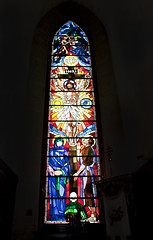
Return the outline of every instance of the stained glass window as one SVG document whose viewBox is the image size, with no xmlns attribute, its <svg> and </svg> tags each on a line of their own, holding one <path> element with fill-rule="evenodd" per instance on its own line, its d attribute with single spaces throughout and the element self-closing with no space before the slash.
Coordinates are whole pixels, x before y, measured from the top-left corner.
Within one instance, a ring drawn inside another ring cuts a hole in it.
<svg viewBox="0 0 153 240">
<path fill-rule="evenodd" d="M 77 25 L 73 22 L 69 21 L 61 27 L 55 35 L 52 44 L 50 76 L 49 102 L 48 115 L 48 127 L 47 146 L 46 159 L 47 163 L 46 174 L 45 214 L 45 223 L 66 223 L 79 214 L 81 221 L 87 221 L 96 223 L 99 222 L 99 208 L 98 204 L 96 183 L 100 180 L 100 163 L 99 150 L 95 101 L 90 50 L 90 45 L 87 37 L 84 31 Z"/>
</svg>

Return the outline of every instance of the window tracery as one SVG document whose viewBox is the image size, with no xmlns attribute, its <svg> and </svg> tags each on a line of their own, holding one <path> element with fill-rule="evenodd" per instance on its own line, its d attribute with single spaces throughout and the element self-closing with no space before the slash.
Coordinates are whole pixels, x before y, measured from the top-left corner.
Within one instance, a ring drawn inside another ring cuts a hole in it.
<svg viewBox="0 0 153 240">
<path fill-rule="evenodd" d="M 73 22 L 69 21 L 60 28 L 53 40 L 51 57 L 50 78 L 48 121 L 47 152 L 46 157 L 47 161 L 46 178 L 45 223 L 64 223 L 79 213 L 82 221 L 99 222 L 99 208 L 98 203 L 96 182 L 100 179 L 101 174 L 100 169 L 100 162 L 97 126 L 94 86 L 93 82 L 91 56 L 90 51 L 90 45 L 87 36 L 81 28 Z"/>
</svg>

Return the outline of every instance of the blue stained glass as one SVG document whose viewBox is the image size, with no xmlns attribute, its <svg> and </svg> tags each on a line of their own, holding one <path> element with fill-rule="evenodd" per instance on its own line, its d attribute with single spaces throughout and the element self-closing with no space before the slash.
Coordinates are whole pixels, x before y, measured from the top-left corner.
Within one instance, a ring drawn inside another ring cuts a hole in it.
<svg viewBox="0 0 153 240">
<path fill-rule="evenodd" d="M 79 63 L 78 61 L 79 65 L 84 66 L 90 66 L 90 60 L 89 56 L 78 56 Z M 62 58 L 58 57 L 58 58 L 55 56 L 53 56 L 52 61 L 52 66 L 61 66 L 64 62 L 65 56 L 60 57 Z"/>
<path fill-rule="evenodd" d="M 71 21 L 68 22 L 62 26 L 62 28 L 56 33 L 55 40 L 57 36 L 61 35 L 76 36 L 81 36 L 88 42 L 86 35 L 78 25 Z"/>
<path fill-rule="evenodd" d="M 80 27 L 79 27 L 74 23 L 70 21 L 64 25 L 57 33 L 56 37 L 54 38 L 53 45 L 53 55 L 55 55 L 55 57 L 53 57 L 53 61 L 52 65 L 56 65 L 62 64 L 63 56 L 68 55 L 72 55 L 79 56 L 79 64 L 89 66 L 90 64 L 89 54 L 90 50 L 89 49 L 88 42 L 87 38 L 85 34 L 81 29 Z"/>
<path fill-rule="evenodd" d="M 64 147 L 64 142 L 62 138 L 57 138 L 54 142 L 54 147 L 50 150 L 49 155 L 50 155 L 48 163 L 49 163 L 50 168 L 48 182 L 48 191 L 50 198 L 56 198 L 54 199 L 50 199 L 50 209 L 51 221 L 65 221 L 64 215 L 65 213 L 65 208 L 66 198 L 65 200 L 66 194 L 66 184 L 68 181 L 68 177 L 66 178 L 58 176 L 56 176 L 52 173 L 56 172 L 60 170 L 64 176 L 68 176 L 69 175 L 71 170 L 68 156 L 68 152 Z M 62 144 L 63 145 L 59 146 L 58 147 L 57 142 L 61 140 Z"/>
<path fill-rule="evenodd" d="M 70 50 L 69 48 L 69 52 L 74 55 L 74 54 L 77 55 L 89 56 L 89 48 L 88 46 L 76 45 L 77 46 L 72 46 Z M 60 49 L 60 46 L 59 43 L 57 47 L 54 47 L 53 51 L 53 55 L 57 55 Z"/>
<path fill-rule="evenodd" d="M 92 101 L 89 99 L 82 99 L 81 102 L 81 104 L 83 108 L 87 108 L 87 109 L 91 108 L 92 104 Z"/>
<path fill-rule="evenodd" d="M 52 44 L 50 78 L 50 87 L 48 113 L 48 127 L 47 150 L 46 157 L 47 161 L 46 178 L 46 186 L 45 223 L 63 223 L 69 219 L 69 215 L 73 215 L 73 213 L 77 213 L 78 206 L 82 214 L 82 219 L 86 219 L 90 222 L 99 222 L 99 203 L 97 197 L 97 191 L 95 183 L 96 179 L 99 180 L 100 171 L 98 138 L 97 129 L 96 110 L 94 94 L 91 59 L 90 54 L 90 47 L 88 39 L 84 31 L 78 25 L 71 21 L 63 25 L 55 35 Z M 81 169 L 83 163 L 84 169 Z"/>
</svg>

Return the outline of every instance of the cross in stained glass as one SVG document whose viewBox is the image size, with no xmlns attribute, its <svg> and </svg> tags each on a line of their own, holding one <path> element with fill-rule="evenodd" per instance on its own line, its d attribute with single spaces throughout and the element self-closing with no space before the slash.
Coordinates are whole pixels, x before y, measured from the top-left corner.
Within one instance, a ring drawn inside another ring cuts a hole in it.
<svg viewBox="0 0 153 240">
<path fill-rule="evenodd" d="M 48 127 L 47 150 L 46 158 L 47 163 L 46 190 L 46 202 L 45 223 L 63 223 L 69 220 L 69 216 L 73 217 L 79 210 L 82 221 L 99 222 L 99 209 L 96 184 L 100 176 L 100 162 L 98 141 L 96 112 L 92 73 L 92 68 L 90 56 L 90 46 L 87 36 L 81 28 L 73 22 L 69 21 L 60 28 L 53 40 L 51 58 L 52 63 L 50 71 L 50 88 L 48 118 Z"/>
</svg>

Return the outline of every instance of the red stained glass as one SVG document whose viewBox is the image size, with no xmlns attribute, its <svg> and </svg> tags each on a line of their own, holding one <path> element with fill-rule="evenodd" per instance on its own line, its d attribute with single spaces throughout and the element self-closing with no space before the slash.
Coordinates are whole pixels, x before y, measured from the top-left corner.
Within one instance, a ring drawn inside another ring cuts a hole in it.
<svg viewBox="0 0 153 240">
<path fill-rule="evenodd" d="M 70 218 L 67 216 L 74 216 L 79 210 L 82 221 L 99 222 L 99 212 L 96 183 L 100 177 L 100 164 L 97 125 L 95 99 L 93 83 L 92 68 L 90 53 L 90 46 L 87 36 L 81 28 L 73 22 L 69 21 L 59 29 L 53 40 L 51 56 L 50 78 L 48 119 L 48 133 L 46 159 L 47 163 L 46 176 L 46 200 L 45 223 L 65 223 Z"/>
</svg>

